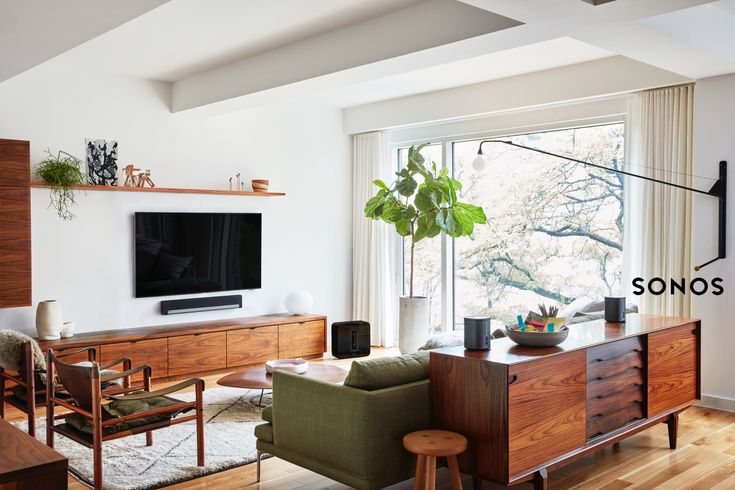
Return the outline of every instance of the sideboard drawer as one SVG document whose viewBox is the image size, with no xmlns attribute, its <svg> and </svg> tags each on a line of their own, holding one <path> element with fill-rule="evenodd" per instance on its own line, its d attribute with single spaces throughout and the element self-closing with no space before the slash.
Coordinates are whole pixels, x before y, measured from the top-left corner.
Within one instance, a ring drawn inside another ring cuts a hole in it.
<svg viewBox="0 0 735 490">
<path fill-rule="evenodd" d="M 136 367 L 142 364 L 146 364 L 150 366 L 152 370 L 152 377 L 157 378 L 166 377 L 168 373 L 167 339 L 154 339 L 148 340 L 125 342 L 102 345 L 99 350 L 100 356 L 100 363 L 107 363 L 125 357 L 130 358 L 132 362 L 132 367 Z M 140 380 L 144 377 L 142 373 L 138 373 L 133 376 L 133 380 Z"/>
<path fill-rule="evenodd" d="M 587 351 L 587 421 L 586 430 L 588 439 L 596 437 L 624 426 L 632 421 L 645 418 L 644 406 L 645 400 L 644 376 L 643 339 L 639 337 L 634 337 L 588 348 Z"/>
<path fill-rule="evenodd" d="M 278 326 L 269 326 L 265 327 L 248 328 L 240 330 L 227 331 L 227 367 L 232 367 L 265 362 L 279 357 L 279 339 Z"/>
<path fill-rule="evenodd" d="M 192 335 L 172 337 L 168 339 L 168 376 L 174 376 L 222 369 L 226 368 L 226 331 L 213 333 Z"/>
<path fill-rule="evenodd" d="M 309 322 L 279 325 L 279 349 L 279 358 L 288 358 L 323 355 L 325 349 L 325 322 L 321 321 L 307 321 Z"/>
</svg>

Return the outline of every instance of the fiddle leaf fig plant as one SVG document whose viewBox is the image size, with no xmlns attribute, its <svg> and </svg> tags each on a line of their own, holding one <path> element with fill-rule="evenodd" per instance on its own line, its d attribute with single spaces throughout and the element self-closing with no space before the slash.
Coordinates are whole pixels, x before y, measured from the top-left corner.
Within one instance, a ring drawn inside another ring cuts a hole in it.
<svg viewBox="0 0 735 490">
<path fill-rule="evenodd" d="M 398 235 L 411 238 L 410 260 L 409 296 L 413 297 L 414 259 L 415 244 L 425 238 L 432 238 L 443 232 L 454 238 L 472 235 L 475 224 L 485 224 L 487 220 L 485 212 L 480 206 L 459 202 L 457 195 L 463 185 L 456 179 L 449 176 L 446 166 L 438 170 L 435 162 L 428 163 L 420 152 L 426 145 L 409 147 L 407 165 L 398 172 L 396 180 L 389 185 L 379 179 L 372 182 L 378 189 L 377 194 L 366 202 L 364 212 L 366 217 L 394 225 Z"/>
</svg>

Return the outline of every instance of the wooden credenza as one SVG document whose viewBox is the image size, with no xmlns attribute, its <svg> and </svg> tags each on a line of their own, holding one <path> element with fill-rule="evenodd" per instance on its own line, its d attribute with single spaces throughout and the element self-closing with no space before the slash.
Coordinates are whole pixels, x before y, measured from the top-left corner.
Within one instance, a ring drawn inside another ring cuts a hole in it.
<svg viewBox="0 0 735 490">
<path fill-rule="evenodd" d="M 326 317 L 319 315 L 302 315 L 277 314 L 210 322 L 204 322 L 81 333 L 71 338 L 52 341 L 38 341 L 43 350 L 65 351 L 87 347 L 93 347 L 97 350 L 99 363 L 105 363 L 124 357 L 131 358 L 133 366 L 146 364 L 151 365 L 153 378 L 175 378 L 183 376 L 235 369 L 240 366 L 262 363 L 270 359 L 293 357 L 321 358 L 326 350 Z M 72 356 L 64 359 L 68 362 L 86 361 L 86 354 L 80 354 L 78 360 Z"/>
<path fill-rule="evenodd" d="M 476 487 L 484 479 L 507 485 L 532 480 L 536 489 L 547 488 L 547 472 L 582 457 L 595 450 L 619 441 L 660 422 L 668 423 L 670 448 L 675 449 L 679 413 L 700 398 L 700 320 L 632 314 L 627 316 L 626 323 L 606 323 L 602 320 L 572 325 L 567 339 L 557 347 L 536 349 L 518 346 L 508 339 L 492 340 L 490 351 L 468 351 L 461 347 L 439 349 L 430 353 L 431 420 L 433 426 L 465 434 L 470 442 L 468 451 L 459 457 L 462 472 L 473 475 Z"/>
<path fill-rule="evenodd" d="M 4 420 L 0 420 L 0 473 L 0 490 L 66 490 L 68 486 L 67 470 L 69 461 L 63 456 L 39 441 Z"/>
</svg>

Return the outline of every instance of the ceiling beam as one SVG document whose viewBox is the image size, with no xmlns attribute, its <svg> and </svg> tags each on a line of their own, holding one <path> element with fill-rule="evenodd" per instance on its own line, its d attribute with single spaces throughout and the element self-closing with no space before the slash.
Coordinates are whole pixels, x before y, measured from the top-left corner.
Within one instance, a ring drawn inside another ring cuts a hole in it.
<svg viewBox="0 0 735 490">
<path fill-rule="evenodd" d="M 238 99 L 245 107 L 252 101 L 276 100 L 288 92 L 289 96 L 316 90 L 333 88 L 335 83 L 354 83 L 435 65 L 437 61 L 448 62 L 480 54 L 479 46 L 473 42 L 456 46 L 455 50 L 442 50 L 442 48 L 503 31 L 521 24 L 516 21 L 460 2 L 444 0 L 426 0 L 416 4 L 336 30 L 207 71 L 173 83 L 172 100 L 172 112 L 178 112 Z M 434 57 L 411 56 L 434 49 Z M 296 91 L 281 89 L 300 83 Z M 388 63 L 399 58 L 402 63 Z"/>
<path fill-rule="evenodd" d="M 0 0 L 0 82 L 6 80 L 127 22 L 167 2 L 168 0 L 75 0 L 53 1 Z"/>
</svg>

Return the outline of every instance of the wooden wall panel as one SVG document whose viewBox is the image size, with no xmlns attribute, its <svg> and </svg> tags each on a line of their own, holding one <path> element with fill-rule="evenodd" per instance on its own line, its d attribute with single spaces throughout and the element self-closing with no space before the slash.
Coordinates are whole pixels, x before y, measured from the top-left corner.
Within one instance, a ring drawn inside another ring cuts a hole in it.
<svg viewBox="0 0 735 490">
<path fill-rule="evenodd" d="M 30 190 L 30 172 L 29 141 L 5 140 L 0 139 L 0 308 L 32 306 L 31 235 Z"/>
<path fill-rule="evenodd" d="M 697 341 L 697 325 L 693 323 L 688 325 L 654 333 L 648 334 L 648 416 L 654 415 L 665 410 L 675 408 L 681 405 L 696 400 L 698 395 L 698 369 L 699 363 Z"/>
<path fill-rule="evenodd" d="M 539 360 L 510 366 L 509 372 L 510 382 L 508 398 L 509 470 L 511 475 L 533 467 L 586 444 L 586 354 L 584 349 Z"/>
</svg>

